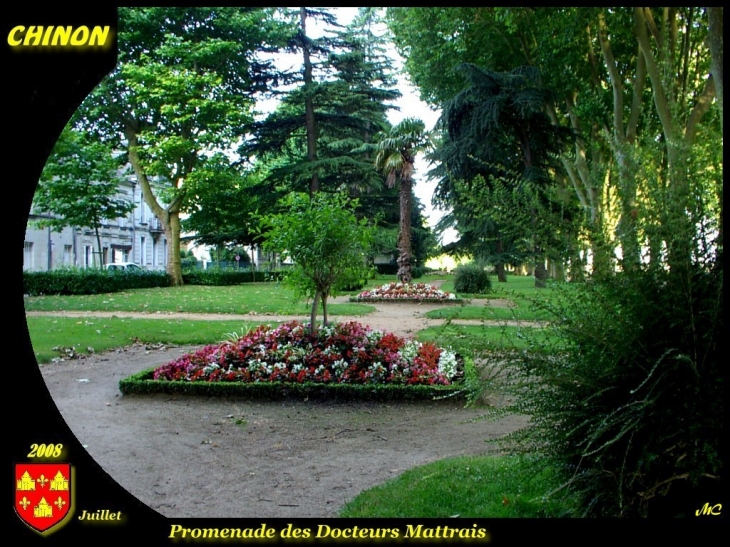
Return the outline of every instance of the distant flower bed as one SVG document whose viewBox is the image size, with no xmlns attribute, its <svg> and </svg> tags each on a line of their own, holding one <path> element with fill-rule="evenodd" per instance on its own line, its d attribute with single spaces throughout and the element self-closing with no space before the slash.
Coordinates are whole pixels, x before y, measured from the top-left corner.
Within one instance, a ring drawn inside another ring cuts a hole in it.
<svg viewBox="0 0 730 547">
<path fill-rule="evenodd" d="M 236 340 L 208 346 L 154 369 L 153 379 L 181 382 L 208 382 L 279 383 L 449 385 L 463 375 L 461 363 L 454 352 L 427 342 L 423 343 L 380 331 L 355 322 L 321 326 L 315 334 L 311 335 L 307 324 L 292 321 L 274 328 L 263 325 Z"/>
<path fill-rule="evenodd" d="M 391 300 L 426 301 L 456 301 L 456 295 L 443 291 L 431 285 L 423 283 L 401 283 L 392 282 L 370 290 L 361 292 L 359 295 L 351 300 L 356 301 Z"/>
</svg>

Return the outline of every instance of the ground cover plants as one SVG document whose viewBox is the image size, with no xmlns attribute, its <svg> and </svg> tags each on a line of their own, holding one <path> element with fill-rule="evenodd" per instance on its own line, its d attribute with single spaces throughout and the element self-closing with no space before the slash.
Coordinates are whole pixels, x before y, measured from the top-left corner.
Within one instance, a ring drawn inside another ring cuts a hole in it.
<svg viewBox="0 0 730 547">
<path fill-rule="evenodd" d="M 277 389 L 261 388 L 261 384 L 288 385 L 409 386 L 454 386 L 464 377 L 464 361 L 452 350 L 368 327 L 354 321 L 323 325 L 311 333 L 308 324 L 292 321 L 273 328 L 264 325 L 219 344 L 210 345 L 122 382 L 122 392 L 133 392 L 139 388 L 144 392 L 153 391 L 157 385 L 162 392 L 175 388 L 172 384 L 185 385 L 183 391 L 190 393 L 189 384 L 249 384 L 257 387 L 251 392 L 270 394 L 276 393 Z M 420 390 L 424 394 L 438 394 L 440 391 Z M 200 391 L 211 395 L 217 392 L 206 388 Z M 219 393 L 229 394 L 230 390 Z"/>
</svg>

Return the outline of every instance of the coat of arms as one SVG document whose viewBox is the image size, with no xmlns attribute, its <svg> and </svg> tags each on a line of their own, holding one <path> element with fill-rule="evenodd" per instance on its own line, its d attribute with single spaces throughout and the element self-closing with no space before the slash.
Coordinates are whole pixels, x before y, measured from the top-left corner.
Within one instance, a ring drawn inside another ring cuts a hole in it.
<svg viewBox="0 0 730 547">
<path fill-rule="evenodd" d="M 43 533 L 64 520 L 70 513 L 72 502 L 71 489 L 72 485 L 71 468 L 70 463 L 15 463 L 15 510 L 19 517 L 28 525 L 39 532 Z"/>
</svg>

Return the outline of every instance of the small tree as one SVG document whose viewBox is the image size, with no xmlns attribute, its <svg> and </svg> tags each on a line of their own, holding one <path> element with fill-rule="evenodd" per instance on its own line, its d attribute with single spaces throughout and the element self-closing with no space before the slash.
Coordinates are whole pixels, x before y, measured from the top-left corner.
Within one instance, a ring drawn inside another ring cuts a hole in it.
<svg viewBox="0 0 730 547">
<path fill-rule="evenodd" d="M 366 220 L 358 221 L 353 211 L 357 204 L 342 194 L 317 193 L 311 197 L 301 193 L 293 193 L 284 200 L 285 212 L 270 217 L 263 222 L 268 232 L 263 249 L 288 254 L 295 266 L 287 273 L 286 282 L 300 294 L 313 299 L 310 324 L 310 333 L 316 332 L 316 312 L 321 299 L 323 310 L 323 324 L 328 324 L 327 299 L 339 289 L 367 275 L 366 254 L 372 242 L 373 233 Z"/>
<path fill-rule="evenodd" d="M 99 229 L 103 220 L 110 220 L 127 215 L 134 207 L 133 202 L 118 197 L 120 178 L 118 173 L 124 158 L 115 156 L 110 148 L 103 143 L 89 141 L 80 134 L 68 129 L 62 133 L 55 146 L 42 174 L 34 197 L 33 206 L 35 212 L 49 214 L 49 217 L 36 221 L 38 227 L 48 227 L 57 232 L 66 227 L 80 228 L 85 227 L 93 229 L 95 234 L 101 267 L 104 263 Z"/>
</svg>

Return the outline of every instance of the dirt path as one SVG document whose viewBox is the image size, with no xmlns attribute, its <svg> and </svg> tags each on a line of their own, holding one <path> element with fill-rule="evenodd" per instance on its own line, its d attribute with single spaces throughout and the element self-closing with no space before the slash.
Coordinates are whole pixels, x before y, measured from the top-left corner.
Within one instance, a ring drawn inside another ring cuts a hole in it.
<svg viewBox="0 0 730 547">
<path fill-rule="evenodd" d="M 121 396 L 117 382 L 131 373 L 164 363 L 194 349 L 190 347 L 152 348 L 139 345 L 82 359 L 40 366 L 41 373 L 61 414 L 76 437 L 100 466 L 126 490 L 166 517 L 252 517 L 256 518 L 335 517 L 339 509 L 360 491 L 383 482 L 416 465 L 452 456 L 483 453 L 490 448 L 484 441 L 507 434 L 524 423 L 521 417 L 509 417 L 496 422 L 469 422 L 483 411 L 465 408 L 457 402 L 388 403 L 340 403 L 305 401 L 272 402 L 161 395 L 145 396 Z M 440 304 L 379 304 L 375 313 L 352 319 L 401 334 L 412 334 L 432 323 L 421 315 Z M 289 320 L 293 317 L 244 315 L 241 319 Z M 195 318 L 232 319 L 227 315 L 191 315 Z M 188 314 L 151 314 L 158 317 L 188 317 Z M 107 315 L 128 316 L 119 312 Z M 99 315 L 81 312 L 81 316 Z"/>
</svg>

